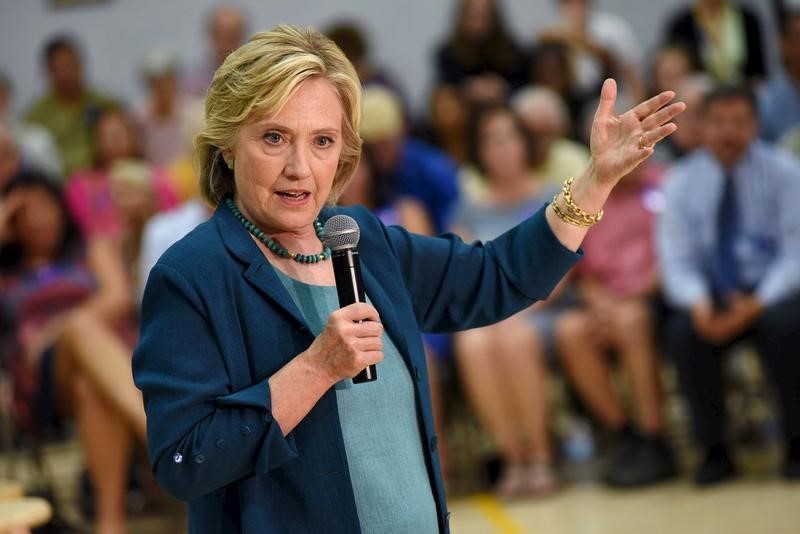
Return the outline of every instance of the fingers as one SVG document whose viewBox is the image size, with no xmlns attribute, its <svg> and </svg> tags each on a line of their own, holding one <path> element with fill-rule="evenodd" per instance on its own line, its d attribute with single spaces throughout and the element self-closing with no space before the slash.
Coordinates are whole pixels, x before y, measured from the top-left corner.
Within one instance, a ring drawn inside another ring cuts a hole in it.
<svg viewBox="0 0 800 534">
<path fill-rule="evenodd" d="M 368 338 L 358 338 L 353 344 L 354 349 L 363 352 L 381 352 L 383 349 L 383 343 L 381 337 L 370 337 Z"/>
<path fill-rule="evenodd" d="M 669 105 L 646 117 L 642 122 L 642 128 L 646 131 L 651 130 L 672 120 L 676 116 L 686 109 L 685 103 L 681 102 L 677 102 Z"/>
<path fill-rule="evenodd" d="M 672 91 L 665 91 L 634 107 L 631 111 L 640 121 L 643 120 L 663 107 L 664 105 L 675 97 L 675 93 Z"/>
<path fill-rule="evenodd" d="M 595 116 L 595 120 L 611 118 L 614 113 L 614 107 L 616 102 L 617 92 L 617 88 L 615 80 L 611 78 L 607 78 L 602 87 L 599 104 Z"/>
<path fill-rule="evenodd" d="M 355 303 L 344 307 L 332 313 L 332 315 L 338 318 L 339 317 L 351 322 L 368 321 L 379 322 L 380 320 L 378 312 L 372 305 L 365 303 Z"/>
<path fill-rule="evenodd" d="M 366 321 L 353 324 L 356 326 L 355 332 L 355 336 L 360 338 L 373 337 L 380 337 L 383 333 L 384 328 L 380 322 L 372 321 Z"/>
<path fill-rule="evenodd" d="M 653 130 L 643 133 L 641 137 L 641 143 L 643 146 L 643 150 L 651 150 L 655 144 L 674 132 L 678 127 L 673 123 L 668 123 Z"/>
</svg>

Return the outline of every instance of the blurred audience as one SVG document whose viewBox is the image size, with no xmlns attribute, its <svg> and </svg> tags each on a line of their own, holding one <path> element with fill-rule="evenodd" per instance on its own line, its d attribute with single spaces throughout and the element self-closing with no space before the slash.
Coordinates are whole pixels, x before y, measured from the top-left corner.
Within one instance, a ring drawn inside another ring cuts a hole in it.
<svg viewBox="0 0 800 534">
<path fill-rule="evenodd" d="M 766 74 L 766 59 L 762 39 L 762 25 L 756 12 L 736 0 L 694 0 L 691 4 L 676 11 L 667 23 L 665 33 L 665 43 L 684 46 L 692 58 L 694 69 L 706 72 L 716 81 L 721 83 L 756 82 L 764 78 Z"/>
<path fill-rule="evenodd" d="M 381 182 L 382 177 L 375 172 L 371 152 L 365 151 L 353 176 L 347 187 L 338 200 L 338 204 L 345 206 L 356 205 L 361 205 L 367 208 L 378 216 L 385 225 L 401 225 L 411 232 L 427 235 L 433 235 L 433 225 L 423 204 L 417 200 L 411 197 L 395 195 L 394 184 Z"/>
<path fill-rule="evenodd" d="M 588 149 L 583 145 L 567 138 L 570 127 L 570 120 L 566 106 L 557 94 L 550 89 L 539 86 L 531 86 L 519 90 L 512 99 L 511 105 L 520 117 L 532 140 L 532 156 L 531 167 L 535 174 L 551 183 L 560 185 L 566 177 L 577 175 L 582 171 L 590 156 Z"/>
<path fill-rule="evenodd" d="M 206 33 L 208 41 L 207 57 L 187 71 L 182 82 L 184 92 L 191 96 L 205 98 L 206 92 L 212 81 L 215 71 L 222 63 L 229 53 L 241 46 L 246 40 L 248 31 L 245 15 L 240 8 L 234 5 L 223 4 L 215 8 L 208 16 L 206 26 Z"/>
<path fill-rule="evenodd" d="M 523 52 L 504 23 L 500 0 L 458 0 L 456 15 L 453 19 L 454 26 L 446 40 L 437 49 L 435 60 L 436 82 L 441 85 L 449 85 L 458 88 L 464 98 L 470 103 L 485 102 L 503 102 L 513 90 L 526 82 Z"/>
<path fill-rule="evenodd" d="M 596 95 L 605 78 L 610 76 L 617 78 L 622 82 L 620 88 L 627 93 L 632 100 L 639 101 L 646 95 L 639 72 L 641 57 L 641 47 L 632 28 L 624 18 L 613 13 L 599 10 L 594 4 L 594 0 L 556 0 L 559 14 L 559 19 L 555 26 L 542 30 L 539 34 L 539 42 L 558 42 L 566 46 L 570 52 L 574 79 L 579 91 Z"/>
<path fill-rule="evenodd" d="M 713 87 L 713 82 L 706 74 L 694 74 L 679 82 L 677 86 L 673 89 L 676 93 L 676 100 L 686 103 L 686 110 L 674 120 L 678 128 L 674 133 L 657 145 L 653 159 L 664 167 L 669 166 L 701 146 L 703 142 L 703 107 L 702 103 L 705 96 Z"/>
<path fill-rule="evenodd" d="M 179 94 L 178 87 L 179 66 L 176 57 L 165 49 L 151 49 L 142 60 L 141 69 L 141 77 L 148 90 L 147 99 L 138 105 L 134 111 L 133 116 L 141 136 L 143 157 L 151 165 L 166 166 L 180 157 L 185 151 L 186 130 L 191 103 L 188 98 Z"/>
<path fill-rule="evenodd" d="M 354 22 L 343 21 L 333 25 L 326 31 L 326 35 L 337 44 L 354 66 L 363 86 L 377 85 L 385 87 L 392 91 L 401 100 L 404 110 L 408 110 L 408 102 L 400 85 L 397 81 L 386 69 L 375 64 L 370 54 L 370 44 L 362 28 Z"/>
<path fill-rule="evenodd" d="M 25 117 L 26 121 L 43 126 L 51 133 L 58 147 L 65 174 L 62 176 L 68 176 L 77 169 L 89 165 L 91 158 L 91 139 L 90 126 L 103 110 L 117 105 L 114 101 L 97 91 L 85 86 L 82 60 L 78 44 L 71 37 L 58 36 L 49 40 L 44 47 L 43 62 L 46 69 L 49 86 L 47 92 L 30 107 Z"/>
<path fill-rule="evenodd" d="M 427 120 L 423 127 L 428 130 L 422 132 L 423 136 L 449 156 L 456 164 L 464 164 L 467 159 L 467 123 L 470 111 L 470 107 L 456 87 L 445 85 L 436 86 L 431 94 Z"/>
<path fill-rule="evenodd" d="M 530 83 L 537 86 L 547 87 L 559 95 L 567 107 L 570 120 L 570 129 L 567 136 L 575 140 L 587 141 L 580 130 L 579 126 L 587 103 L 596 97 L 596 92 L 588 92 L 580 88 L 576 82 L 568 45 L 560 42 L 542 42 L 534 48 L 530 60 Z"/>
<path fill-rule="evenodd" d="M 447 215 L 458 194 L 455 164 L 443 153 L 432 146 L 407 135 L 399 99 L 389 89 L 373 86 L 364 89 L 362 101 L 362 119 L 360 133 L 375 173 L 380 176 L 381 183 L 390 184 L 393 194 L 407 196 L 417 199 L 424 205 L 436 231 L 440 231 L 444 228 Z"/>
<path fill-rule="evenodd" d="M 612 448 L 604 482 L 614 487 L 638 487 L 673 477 L 678 473 L 666 441 L 657 344 L 659 277 L 652 237 L 656 213 L 664 207 L 660 187 L 662 171 L 654 165 L 646 164 L 637 168 L 616 187 L 604 208 L 605 216 L 588 234 L 582 245 L 586 257 L 575 268 L 583 306 L 565 313 L 558 325 L 559 352 L 569 377 L 590 410 L 612 434 Z M 638 415 L 638 424 L 625 411 L 608 362 L 609 350 L 617 354 L 627 375 L 634 407 Z"/>
<path fill-rule="evenodd" d="M 0 123 L 0 192 L 4 189 L 11 179 L 21 168 L 21 160 L 18 148 L 10 130 Z"/>
<path fill-rule="evenodd" d="M 163 171 L 148 165 L 143 161 L 131 119 L 123 111 L 111 109 L 102 112 L 93 125 L 92 130 L 93 145 L 92 154 L 92 165 L 75 173 L 69 180 L 65 190 L 67 203 L 85 239 L 89 241 L 104 238 L 113 240 L 120 245 L 125 264 L 133 275 L 138 256 L 141 236 L 146 222 L 157 211 L 171 208 L 177 204 L 177 198 L 173 187 Z"/>
<path fill-rule="evenodd" d="M 479 419 L 491 435 L 503 460 L 503 470 L 495 489 L 500 497 L 552 494 L 558 484 L 549 434 L 547 371 L 544 340 L 528 310 L 493 325 L 456 333 L 454 343 L 455 355 L 467 396 Z M 542 181 L 534 179 L 530 169 L 530 139 L 521 121 L 510 108 L 499 104 L 477 111 L 470 128 L 470 158 L 487 181 L 485 193 L 478 199 L 465 199 L 458 205 L 452 223 L 453 230 L 466 240 L 489 241 L 529 217 L 552 198 L 553 190 Z"/>
<path fill-rule="evenodd" d="M 106 243 L 82 244 L 77 227 L 70 217 L 58 186 L 42 175 L 25 172 L 16 176 L 4 190 L 0 217 L 0 357 L 13 376 L 15 415 L 19 425 L 29 433 L 42 435 L 65 415 L 74 416 L 94 491 L 95 531 L 109 534 L 125 532 L 126 504 L 124 498 L 133 439 L 145 444 L 145 416 L 140 393 L 133 384 L 130 363 L 132 340 L 121 335 L 133 312 L 123 267 Z"/>
<path fill-rule="evenodd" d="M 671 44 L 664 46 L 658 50 L 652 60 L 650 86 L 649 95 L 656 95 L 668 90 L 677 91 L 678 86 L 686 79 L 691 76 L 694 70 L 691 57 L 684 47 L 677 45 Z"/>
<path fill-rule="evenodd" d="M 782 137 L 793 129 L 800 127 L 800 2 L 794 8 L 785 12 L 780 28 L 780 42 L 781 68 L 775 70 L 767 81 L 760 88 L 758 95 L 761 135 L 767 141 L 776 142 L 780 141 Z"/>
<path fill-rule="evenodd" d="M 53 139 L 49 132 L 43 127 L 22 122 L 12 115 L 13 99 L 13 88 L 11 83 L 4 73 L 0 72 L 0 126 L 4 126 L 14 138 L 19 147 L 24 164 L 29 167 L 37 168 L 55 177 L 60 176 L 63 170 L 60 155 Z"/>
<path fill-rule="evenodd" d="M 705 98 L 703 114 L 704 147 L 679 162 L 666 178 L 666 207 L 659 222 L 658 245 L 666 297 L 676 312 L 668 328 L 667 347 L 677 366 L 679 378 L 691 411 L 695 438 L 703 454 L 694 481 L 701 485 L 715 484 L 737 474 L 725 440 L 722 356 L 728 348 L 743 338 L 752 338 L 771 376 L 782 412 L 782 433 L 787 448 L 782 474 L 788 479 L 800 479 L 800 363 L 795 349 L 800 343 L 800 216 L 797 205 L 800 200 L 800 165 L 793 158 L 756 139 L 758 127 L 755 97 L 744 87 L 720 87 Z"/>
</svg>

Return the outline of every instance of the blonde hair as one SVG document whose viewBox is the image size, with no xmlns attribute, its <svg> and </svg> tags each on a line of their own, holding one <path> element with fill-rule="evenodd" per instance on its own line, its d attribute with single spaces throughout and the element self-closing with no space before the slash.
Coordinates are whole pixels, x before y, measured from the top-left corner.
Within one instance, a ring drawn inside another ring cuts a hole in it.
<svg viewBox="0 0 800 534">
<path fill-rule="evenodd" d="M 268 31 L 255 34 L 248 42 L 230 54 L 216 72 L 208 92 L 205 105 L 205 126 L 195 139 L 194 160 L 199 172 L 200 191 L 205 200 L 215 208 L 223 198 L 235 192 L 234 176 L 223 160 L 223 150 L 231 148 L 239 127 L 254 118 L 278 113 L 302 82 L 312 77 L 324 77 L 336 88 L 343 111 L 342 137 L 343 145 L 328 203 L 335 202 L 351 178 L 358 164 L 361 152 L 359 129 L 361 117 L 361 85 L 355 70 L 344 54 L 331 40 L 315 29 L 288 25 L 280 25 Z"/>
</svg>

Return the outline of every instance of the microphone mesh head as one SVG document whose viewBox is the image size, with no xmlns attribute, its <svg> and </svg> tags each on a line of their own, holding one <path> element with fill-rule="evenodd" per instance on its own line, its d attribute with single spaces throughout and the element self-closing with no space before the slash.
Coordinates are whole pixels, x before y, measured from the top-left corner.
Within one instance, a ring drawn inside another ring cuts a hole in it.
<svg viewBox="0 0 800 534">
<path fill-rule="evenodd" d="M 356 248 L 360 238 L 360 230 L 357 223 L 352 217 L 345 215 L 335 215 L 326 221 L 324 227 L 323 240 L 326 246 L 333 251 Z"/>
</svg>

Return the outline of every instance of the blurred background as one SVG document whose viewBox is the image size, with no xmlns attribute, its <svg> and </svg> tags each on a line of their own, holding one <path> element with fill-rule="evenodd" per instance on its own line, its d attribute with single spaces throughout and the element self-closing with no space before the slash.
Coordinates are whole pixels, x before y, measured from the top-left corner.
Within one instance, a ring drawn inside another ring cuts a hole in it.
<svg viewBox="0 0 800 534">
<path fill-rule="evenodd" d="M 315 26 L 330 36 L 352 60 L 364 84 L 363 159 L 340 204 L 364 204 L 383 220 L 428 235 L 451 230 L 467 241 L 492 239 L 543 207 L 590 159 L 589 129 L 603 79 L 614 76 L 620 86 L 618 113 L 666 89 L 688 104 L 675 135 L 657 145 L 654 156 L 623 180 L 584 244 L 585 258 L 547 300 L 497 325 L 452 335 L 424 336 L 442 460 L 455 533 L 797 532 L 800 516 L 800 156 L 800 0 L 509 0 L 221 2 L 209 0 L 0 0 L 0 532 L 184 532 L 185 507 L 159 489 L 148 468 L 141 397 L 131 381 L 130 357 L 138 335 L 138 308 L 149 270 L 168 247 L 212 214 L 200 198 L 191 159 L 193 137 L 203 126 L 204 95 L 219 63 L 254 33 L 281 23 Z"/>
</svg>

